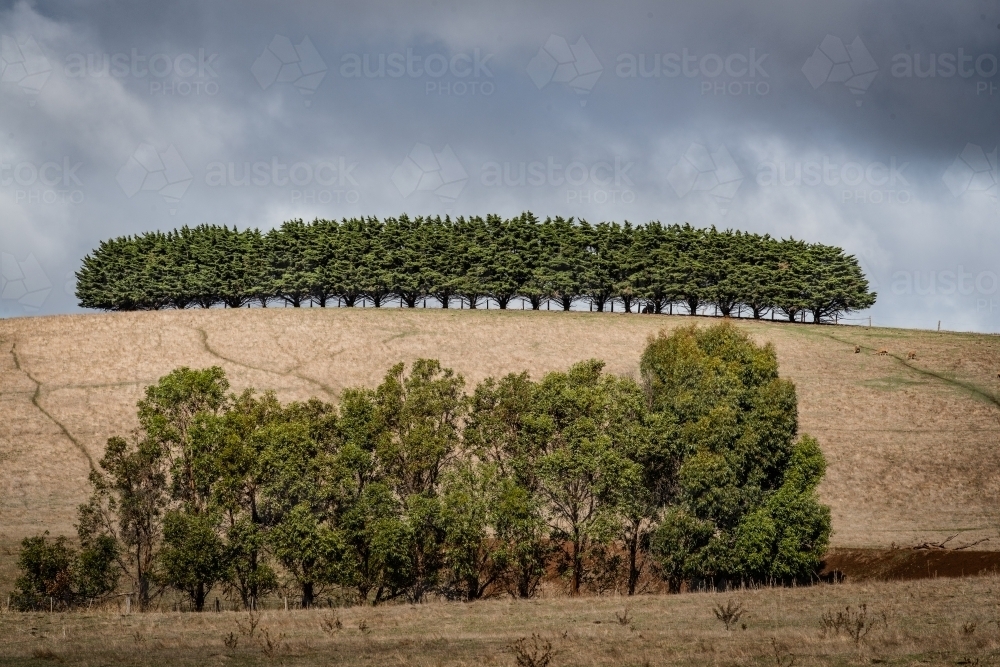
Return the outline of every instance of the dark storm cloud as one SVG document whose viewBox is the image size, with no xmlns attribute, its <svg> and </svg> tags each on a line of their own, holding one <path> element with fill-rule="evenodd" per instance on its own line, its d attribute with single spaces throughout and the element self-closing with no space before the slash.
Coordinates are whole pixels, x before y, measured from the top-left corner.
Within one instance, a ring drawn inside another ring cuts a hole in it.
<svg viewBox="0 0 1000 667">
<path fill-rule="evenodd" d="M 996 331 L 1000 318 L 996 147 L 1000 101 L 1000 12 L 995 1 L 960 3 L 681 3 L 489 3 L 326 3 L 272 3 L 14 4 L 0 11 L 3 69 L 0 79 L 0 315 L 73 311 L 72 273 L 85 253 L 106 237 L 205 222 L 267 228 L 293 217 L 500 212 L 576 215 L 590 219 L 686 221 L 835 243 L 858 255 L 881 296 L 871 315 L 880 323 Z"/>
</svg>

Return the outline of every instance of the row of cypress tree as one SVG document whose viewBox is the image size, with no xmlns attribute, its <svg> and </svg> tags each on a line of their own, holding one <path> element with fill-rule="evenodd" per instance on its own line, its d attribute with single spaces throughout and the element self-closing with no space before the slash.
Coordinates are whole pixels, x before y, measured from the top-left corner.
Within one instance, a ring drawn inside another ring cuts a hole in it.
<svg viewBox="0 0 1000 667">
<path fill-rule="evenodd" d="M 503 309 L 519 297 L 538 310 L 547 300 L 568 311 L 580 299 L 599 312 L 619 305 L 624 311 L 669 312 L 705 313 L 708 306 L 721 316 L 748 314 L 757 319 L 770 312 L 792 320 L 809 313 L 815 323 L 874 305 L 875 297 L 856 259 L 837 247 L 736 231 L 695 228 L 689 225 L 590 223 L 557 217 L 540 221 L 528 212 L 516 217 L 414 217 L 289 221 L 267 233 L 205 224 L 167 232 L 152 232 L 105 241 L 85 258 L 77 277 L 77 296 L 82 307 L 109 310 L 139 310 L 222 306 L 234 308 L 255 304 L 381 306 L 394 299 L 411 308 L 431 297 L 446 309 L 457 300 L 469 308 L 482 307 L 489 299 Z"/>
</svg>

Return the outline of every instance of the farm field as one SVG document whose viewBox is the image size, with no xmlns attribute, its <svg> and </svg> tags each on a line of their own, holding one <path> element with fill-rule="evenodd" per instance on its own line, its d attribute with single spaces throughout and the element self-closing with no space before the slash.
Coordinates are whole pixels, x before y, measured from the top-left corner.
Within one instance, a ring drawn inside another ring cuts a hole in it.
<svg viewBox="0 0 1000 667">
<path fill-rule="evenodd" d="M 177 366 L 223 366 L 235 390 L 248 386 L 275 390 L 283 401 L 317 396 L 334 401 L 344 387 L 375 384 L 392 363 L 433 356 L 465 376 L 468 390 L 487 376 L 528 369 L 535 377 L 586 358 L 604 359 L 610 372 L 635 375 L 646 338 L 663 329 L 718 320 L 699 317 L 487 310 L 270 308 L 234 310 L 195 310 L 24 318 L 0 321 L 0 590 L 10 589 L 18 541 L 47 529 L 55 534 L 74 534 L 75 507 L 87 496 L 87 468 L 100 457 L 106 440 L 135 426 L 135 404 L 145 387 Z M 818 437 L 830 467 L 819 492 L 833 513 L 832 548 L 887 547 L 955 537 L 955 544 L 990 538 L 977 549 L 997 549 L 1000 520 L 1000 459 L 997 455 L 997 435 L 1000 431 L 1000 336 L 892 329 L 822 326 L 737 320 L 760 342 L 774 343 L 782 372 L 798 387 L 801 430 Z"/>
<path fill-rule="evenodd" d="M 999 578 L 991 577 L 867 583 L 822 584 L 810 587 L 635 597 L 554 598 L 519 601 L 506 600 L 283 611 L 263 611 L 252 632 L 247 612 L 159 613 L 72 612 L 61 614 L 0 614 L 0 662 L 5 665 L 371 665 L 457 666 L 518 664 L 517 642 L 538 667 L 676 665 L 850 665 L 855 664 L 990 665 L 1000 657 L 1000 629 L 996 626 Z M 835 626 L 838 612 L 856 621 L 857 638 Z M 727 610 L 743 612 L 726 628 L 714 612 Z M 549 647 L 551 662 L 541 661 Z"/>
</svg>

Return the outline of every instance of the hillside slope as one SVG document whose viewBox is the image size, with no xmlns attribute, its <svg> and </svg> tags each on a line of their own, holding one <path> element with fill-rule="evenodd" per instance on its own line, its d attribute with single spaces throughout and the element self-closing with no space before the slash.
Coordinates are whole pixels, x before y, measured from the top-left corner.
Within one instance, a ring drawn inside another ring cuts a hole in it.
<svg viewBox="0 0 1000 667">
<path fill-rule="evenodd" d="M 648 335 L 692 322 L 709 325 L 718 319 L 563 312 L 366 309 L 268 309 L 127 313 L 0 320 L 0 584 L 6 580 L 18 539 L 42 531 L 72 534 L 76 505 L 86 497 L 88 467 L 99 459 L 108 436 L 127 433 L 135 424 L 135 405 L 145 387 L 177 366 L 223 366 L 235 390 L 248 386 L 275 390 L 283 401 L 314 396 L 334 400 L 345 386 L 376 384 L 392 363 L 433 356 L 464 375 L 470 388 L 483 377 L 527 369 L 536 376 L 592 356 L 606 361 L 609 371 L 634 375 Z M 1000 548 L 1000 378 L 1000 337 L 890 329 L 797 325 L 739 320 L 758 341 L 775 343 L 782 375 L 793 380 L 798 387 L 801 430 L 817 436 L 830 463 L 821 498 L 833 508 L 834 546 L 883 546 L 912 543 L 962 533 L 956 542 L 992 537 L 983 548 Z M 916 351 L 916 360 L 905 361 L 909 350 Z"/>
</svg>

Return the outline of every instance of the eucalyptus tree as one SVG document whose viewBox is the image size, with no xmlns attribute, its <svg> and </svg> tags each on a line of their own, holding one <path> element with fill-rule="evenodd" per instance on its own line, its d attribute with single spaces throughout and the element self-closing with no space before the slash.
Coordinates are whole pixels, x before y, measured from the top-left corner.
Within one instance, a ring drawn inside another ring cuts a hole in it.
<svg viewBox="0 0 1000 667">
<path fill-rule="evenodd" d="M 807 581 L 814 577 L 830 534 L 830 509 L 820 504 L 815 490 L 825 471 L 823 456 L 814 438 L 798 434 L 795 385 L 778 377 L 776 357 L 772 345 L 756 346 L 746 333 L 728 324 L 702 329 L 688 327 L 657 337 L 644 351 L 641 367 L 653 409 L 670 415 L 676 423 L 676 435 L 682 458 L 677 472 L 674 502 L 666 507 L 650 545 L 662 571 L 675 588 L 684 581 L 720 586 L 740 582 Z"/>
<path fill-rule="evenodd" d="M 593 545 L 609 541 L 611 534 L 608 529 L 623 502 L 641 483 L 641 466 L 629 457 L 623 440 L 628 439 L 627 421 L 635 415 L 630 409 L 622 409 L 619 401 L 630 400 L 640 407 L 642 403 L 642 391 L 632 380 L 603 374 L 603 362 L 593 360 L 576 364 L 564 373 L 550 373 L 540 382 L 536 395 L 537 411 L 547 433 L 543 448 L 535 463 L 538 480 L 538 494 L 543 500 L 553 534 L 567 543 L 571 594 L 579 594 L 586 576 L 585 569 Z"/>
</svg>

